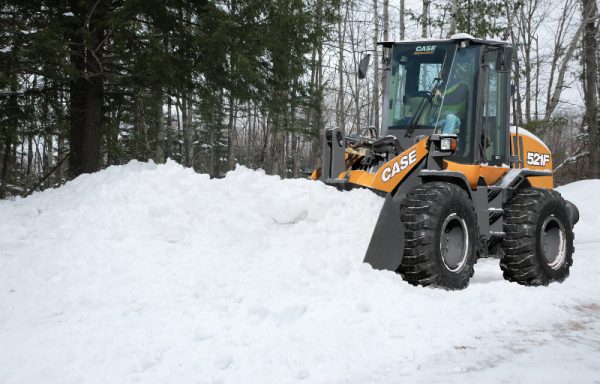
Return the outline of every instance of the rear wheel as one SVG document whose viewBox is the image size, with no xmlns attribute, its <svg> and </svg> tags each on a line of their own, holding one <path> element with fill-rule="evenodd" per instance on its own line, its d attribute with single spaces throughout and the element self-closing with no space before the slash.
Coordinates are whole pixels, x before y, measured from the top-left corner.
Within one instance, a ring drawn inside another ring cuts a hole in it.
<svg viewBox="0 0 600 384">
<path fill-rule="evenodd" d="M 562 282 L 569 274 L 569 269 L 572 264 L 573 242 L 573 235 L 566 203 L 557 191 L 532 188 L 527 188 L 517 192 L 505 207 L 504 229 L 505 235 L 503 242 L 504 255 L 500 263 L 505 279 L 525 285 L 547 285 L 552 282 Z"/>
<path fill-rule="evenodd" d="M 405 244 L 404 255 L 398 271 L 406 281 L 414 285 L 432 285 L 450 289 L 461 289 L 466 287 L 473 272 L 473 266 L 477 257 L 475 247 L 477 236 L 476 218 L 472 203 L 465 190 L 456 185 L 443 182 L 431 182 L 416 187 L 405 198 L 401 206 L 400 217 L 405 226 Z"/>
</svg>

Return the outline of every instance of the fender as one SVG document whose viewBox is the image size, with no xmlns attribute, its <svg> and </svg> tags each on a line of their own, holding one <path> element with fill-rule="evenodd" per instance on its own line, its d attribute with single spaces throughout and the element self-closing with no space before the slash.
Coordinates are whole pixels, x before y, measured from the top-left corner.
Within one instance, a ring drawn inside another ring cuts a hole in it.
<svg viewBox="0 0 600 384">
<path fill-rule="evenodd" d="M 526 187 L 533 186 L 530 182 L 530 178 L 535 177 L 544 177 L 553 176 L 553 172 L 548 170 L 533 170 L 525 168 L 513 168 L 503 177 L 502 181 L 501 186 L 508 189 L 508 188 L 517 190 L 521 188 Z"/>
<path fill-rule="evenodd" d="M 435 181 L 442 181 L 455 183 L 465 190 L 472 199 L 472 193 L 465 175 L 459 172 L 452 171 L 436 170 L 428 170 L 426 169 L 421 171 L 418 175 L 424 182 Z"/>
</svg>

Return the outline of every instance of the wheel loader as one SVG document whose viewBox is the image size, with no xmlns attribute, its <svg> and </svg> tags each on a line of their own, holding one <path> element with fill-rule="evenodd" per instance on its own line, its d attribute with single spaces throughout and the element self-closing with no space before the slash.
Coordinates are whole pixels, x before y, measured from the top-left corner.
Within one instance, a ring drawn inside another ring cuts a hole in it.
<svg viewBox="0 0 600 384">
<path fill-rule="evenodd" d="M 381 133 L 372 128 L 346 135 L 342 127 L 326 130 L 323 139 L 323 165 L 310 176 L 340 189 L 365 188 L 386 197 L 370 241 L 364 261 L 376 269 L 395 271 L 410 284 L 455 289 L 465 288 L 474 272 L 474 265 L 480 257 L 497 257 L 505 279 L 524 285 L 537 286 L 562 281 L 568 276 L 573 254 L 573 228 L 579 217 L 578 209 L 553 189 L 553 168 L 551 151 L 538 137 L 522 128 L 510 126 L 511 72 L 513 48 L 508 42 L 478 39 L 462 33 L 445 40 L 421 40 L 409 42 L 382 42 L 383 103 Z M 365 78 L 369 60 L 369 54 L 359 64 L 359 78 Z"/>
</svg>

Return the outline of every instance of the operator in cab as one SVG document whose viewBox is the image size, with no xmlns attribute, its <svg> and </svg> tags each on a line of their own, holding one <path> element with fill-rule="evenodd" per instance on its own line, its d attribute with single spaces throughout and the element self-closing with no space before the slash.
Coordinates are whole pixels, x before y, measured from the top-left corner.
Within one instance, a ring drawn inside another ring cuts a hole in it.
<svg viewBox="0 0 600 384">
<path fill-rule="evenodd" d="M 467 69 L 458 60 L 454 69 L 451 79 L 447 82 L 441 84 L 436 88 L 434 96 L 434 104 L 441 105 L 439 118 L 435 124 L 436 131 L 443 134 L 452 134 L 459 135 L 463 122 L 466 121 L 469 92 L 469 86 L 462 78 L 468 75 Z M 457 60 L 461 57 L 457 55 Z"/>
</svg>

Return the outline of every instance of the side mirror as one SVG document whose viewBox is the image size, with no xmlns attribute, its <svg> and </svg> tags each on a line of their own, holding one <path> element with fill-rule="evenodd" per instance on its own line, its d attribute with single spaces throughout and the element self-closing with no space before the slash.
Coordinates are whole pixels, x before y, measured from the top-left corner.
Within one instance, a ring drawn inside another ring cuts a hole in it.
<svg viewBox="0 0 600 384">
<path fill-rule="evenodd" d="M 367 69 L 369 65 L 371 55 L 367 53 L 361 60 L 358 67 L 358 77 L 359 79 L 363 79 L 366 77 Z"/>
</svg>

